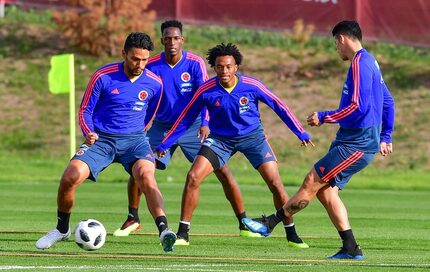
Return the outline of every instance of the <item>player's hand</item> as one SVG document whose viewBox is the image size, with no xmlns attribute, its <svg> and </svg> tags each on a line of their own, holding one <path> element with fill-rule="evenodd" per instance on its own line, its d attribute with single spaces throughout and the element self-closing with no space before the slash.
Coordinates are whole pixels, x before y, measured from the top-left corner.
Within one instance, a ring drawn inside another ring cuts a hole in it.
<svg viewBox="0 0 430 272">
<path fill-rule="evenodd" d="M 208 126 L 201 126 L 197 133 L 197 137 L 200 138 L 201 138 L 201 143 L 205 142 L 204 141 L 208 136 L 210 131 Z"/>
<path fill-rule="evenodd" d="M 321 123 L 318 118 L 318 113 L 316 112 L 314 112 L 308 116 L 307 117 L 307 124 L 311 126 L 320 126 L 321 124 Z"/>
<path fill-rule="evenodd" d="M 97 133 L 91 132 L 92 133 L 88 133 L 85 138 L 85 144 L 89 146 L 92 146 L 99 137 Z"/>
<path fill-rule="evenodd" d="M 156 149 L 152 152 L 156 153 L 159 158 L 163 158 L 167 153 L 167 150 L 163 151 L 161 151 L 157 149 Z"/>
<path fill-rule="evenodd" d="M 380 145 L 380 153 L 382 156 L 386 156 L 393 152 L 393 148 L 392 143 L 381 142 Z"/>
<path fill-rule="evenodd" d="M 310 139 L 308 140 L 304 140 L 301 142 L 301 146 L 303 146 L 308 147 L 306 146 L 310 145 L 314 147 L 315 147 L 315 145 Z"/>
</svg>

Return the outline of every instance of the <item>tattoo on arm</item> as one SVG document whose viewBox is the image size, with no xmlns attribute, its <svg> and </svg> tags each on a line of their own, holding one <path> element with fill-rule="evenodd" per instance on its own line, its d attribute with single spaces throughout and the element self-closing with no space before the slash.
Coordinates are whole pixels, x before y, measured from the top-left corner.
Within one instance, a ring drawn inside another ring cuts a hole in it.
<svg viewBox="0 0 430 272">
<path fill-rule="evenodd" d="M 296 203 L 291 204 L 291 205 L 286 207 L 287 212 L 292 215 L 293 214 L 294 214 L 305 208 L 309 203 L 309 201 L 307 200 L 301 200 Z"/>
</svg>

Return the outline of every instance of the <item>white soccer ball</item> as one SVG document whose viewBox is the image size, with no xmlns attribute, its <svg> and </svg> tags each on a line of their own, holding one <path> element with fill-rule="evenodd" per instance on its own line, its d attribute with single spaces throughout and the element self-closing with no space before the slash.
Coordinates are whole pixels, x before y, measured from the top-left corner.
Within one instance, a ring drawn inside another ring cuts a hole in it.
<svg viewBox="0 0 430 272">
<path fill-rule="evenodd" d="M 106 230 L 102 223 L 96 220 L 92 219 L 86 219 L 88 220 L 83 220 L 79 222 L 76 226 L 74 234 L 76 244 L 83 249 L 90 251 L 96 250 L 100 248 L 104 245 L 106 238 Z"/>
</svg>

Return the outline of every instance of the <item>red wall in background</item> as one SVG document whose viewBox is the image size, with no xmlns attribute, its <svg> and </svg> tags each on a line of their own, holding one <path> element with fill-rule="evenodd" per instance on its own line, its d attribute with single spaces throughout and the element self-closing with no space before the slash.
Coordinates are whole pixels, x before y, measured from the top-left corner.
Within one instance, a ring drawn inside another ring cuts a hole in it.
<svg viewBox="0 0 430 272">
<path fill-rule="evenodd" d="M 190 22 L 202 22 L 229 25 L 235 25 L 281 29 L 291 29 L 295 20 L 302 18 L 306 24 L 314 24 L 318 33 L 330 34 L 332 27 L 338 22 L 345 19 L 355 19 L 360 23 L 365 39 L 389 41 L 399 43 L 430 46 L 430 0 L 424 0 L 245 0 L 153 0 L 151 7 L 156 10 L 159 18 L 173 18 Z"/>
<path fill-rule="evenodd" d="M 261 28 L 284 29 L 291 29 L 295 20 L 302 18 L 306 24 L 314 24 L 318 33 L 329 35 L 334 24 L 344 19 L 355 19 L 360 23 L 365 39 L 379 40 L 407 44 L 426 46 L 430 46 L 430 0 L 152 0 L 150 7 L 156 11 L 159 18 L 173 18 L 188 22 L 198 22 Z M 5 0 L 23 6 L 41 8 L 56 6 L 63 6 L 68 2 L 65 0 Z"/>
</svg>

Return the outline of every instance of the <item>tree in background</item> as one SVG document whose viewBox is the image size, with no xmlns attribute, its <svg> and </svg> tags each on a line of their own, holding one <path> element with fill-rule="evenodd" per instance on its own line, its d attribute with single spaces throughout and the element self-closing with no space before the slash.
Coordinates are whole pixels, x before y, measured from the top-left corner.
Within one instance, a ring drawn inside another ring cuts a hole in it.
<svg viewBox="0 0 430 272">
<path fill-rule="evenodd" d="M 55 11 L 53 14 L 53 19 L 60 29 L 73 45 L 93 54 L 98 55 L 118 55 L 122 48 L 124 40 L 129 33 L 135 31 L 143 31 L 150 35 L 154 35 L 154 21 L 156 17 L 155 11 L 148 11 L 147 9 L 152 0 L 68 0 L 68 5 L 73 7 L 65 11 Z"/>
</svg>

